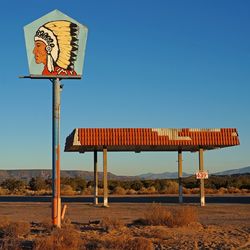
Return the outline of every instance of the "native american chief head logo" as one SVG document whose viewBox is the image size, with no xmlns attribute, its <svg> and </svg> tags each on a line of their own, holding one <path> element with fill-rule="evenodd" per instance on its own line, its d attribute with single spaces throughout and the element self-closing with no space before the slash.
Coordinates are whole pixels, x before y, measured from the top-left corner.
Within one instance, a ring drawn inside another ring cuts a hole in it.
<svg viewBox="0 0 250 250">
<path fill-rule="evenodd" d="M 74 64 L 77 60 L 78 48 L 78 41 L 79 29 L 78 25 L 69 21 L 63 20 L 54 21 L 48 22 L 39 27 L 35 34 L 34 39 L 34 47 L 33 52 L 36 64 L 44 64 L 44 68 L 41 75 L 77 75 L 74 68 Z"/>
</svg>

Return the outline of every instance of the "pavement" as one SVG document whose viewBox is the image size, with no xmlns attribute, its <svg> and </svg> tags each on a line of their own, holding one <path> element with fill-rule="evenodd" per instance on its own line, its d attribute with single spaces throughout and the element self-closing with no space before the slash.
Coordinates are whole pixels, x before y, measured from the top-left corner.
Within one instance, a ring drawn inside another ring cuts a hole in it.
<svg viewBox="0 0 250 250">
<path fill-rule="evenodd" d="M 168 196 L 169 195 L 164 196 L 154 195 L 142 196 L 139 195 L 135 196 L 110 196 L 108 199 L 110 203 L 154 203 L 152 202 L 159 203 L 178 203 L 178 196 L 172 196 L 174 195 Z M 205 199 L 206 203 L 217 204 L 227 204 L 225 203 L 232 204 L 250 204 L 250 196 L 246 195 L 221 195 L 219 196 L 207 196 Z M 51 202 L 51 196 L 0 196 L 0 202 Z M 93 196 L 62 196 L 62 202 L 73 203 L 89 203 L 93 202 Z M 183 196 L 183 203 L 200 203 L 200 199 L 199 196 L 189 196 Z M 99 202 L 103 202 L 103 197 L 99 197 Z"/>
</svg>

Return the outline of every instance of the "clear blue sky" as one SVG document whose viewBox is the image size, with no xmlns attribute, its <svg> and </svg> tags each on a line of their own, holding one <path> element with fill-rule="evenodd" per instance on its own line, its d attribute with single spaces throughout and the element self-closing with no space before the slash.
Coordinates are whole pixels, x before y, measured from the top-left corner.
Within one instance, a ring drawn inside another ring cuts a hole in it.
<svg viewBox="0 0 250 250">
<path fill-rule="evenodd" d="M 205 154 L 205 168 L 213 172 L 250 165 L 250 7 L 250 1 L 211 0 L 207 1 L 129 0 L 49 1 L 34 0 L 18 1 L 9 0 L 1 3 L 1 55 L 0 106 L 1 126 L 0 169 L 51 168 L 51 84 L 49 80 L 40 80 L 18 79 L 17 76 L 28 74 L 28 68 L 23 31 L 22 27 L 56 8 L 89 27 L 84 70 L 84 77 L 81 81 L 71 80 L 63 82 L 61 121 L 61 136 L 62 152 L 66 136 L 76 127 L 154 127 L 179 128 L 183 127 L 204 128 L 236 127 L 239 132 L 241 145 L 237 147 L 207 152 Z M 177 153 L 110 153 L 108 158 L 109 170 L 114 173 L 130 175 L 151 172 L 177 171 Z M 61 153 L 62 169 L 73 169 L 92 170 L 93 154 Z M 185 153 L 183 167 L 185 172 L 194 172 L 198 167 L 198 154 Z M 99 153 L 101 169 L 102 159 Z"/>
</svg>

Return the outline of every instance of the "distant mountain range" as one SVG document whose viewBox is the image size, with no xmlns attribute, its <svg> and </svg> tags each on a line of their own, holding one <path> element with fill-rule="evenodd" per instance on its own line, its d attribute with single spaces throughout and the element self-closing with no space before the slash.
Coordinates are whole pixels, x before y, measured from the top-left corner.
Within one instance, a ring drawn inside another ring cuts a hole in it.
<svg viewBox="0 0 250 250">
<path fill-rule="evenodd" d="M 52 171 L 47 169 L 24 169 L 20 170 L 0 170 L 0 182 L 4 180 L 9 178 L 13 178 L 25 180 L 29 180 L 33 177 L 37 177 L 39 176 L 45 178 L 51 178 L 52 174 Z M 142 174 L 135 176 L 121 176 L 113 174 L 108 171 L 108 180 L 124 180 L 147 179 L 174 179 L 178 177 L 178 172 L 166 172 L 157 174 L 153 173 Z M 61 177 L 67 177 L 71 178 L 78 177 L 86 179 L 88 181 L 93 179 L 93 171 L 69 170 L 61 170 Z M 250 166 L 241 168 L 223 171 L 221 172 L 213 173 L 213 175 L 226 175 L 243 174 L 250 173 Z M 183 177 L 194 175 L 188 173 L 183 172 Z M 102 179 L 103 172 L 98 172 L 99 179 Z"/>
<path fill-rule="evenodd" d="M 52 177 L 52 171 L 47 169 L 24 169 L 20 170 L 0 170 L 0 182 L 4 180 L 5 179 L 14 178 L 24 180 L 29 180 L 32 178 L 38 177 L 38 176 L 42 177 L 46 179 Z M 86 179 L 87 181 L 92 180 L 93 180 L 95 174 L 91 171 L 71 170 L 62 170 L 61 173 L 61 177 L 66 177 L 73 178 L 78 177 Z M 108 172 L 108 179 L 117 180 L 126 180 L 135 178 L 136 177 L 124 176 L 119 176 Z M 100 172 L 98 174 L 99 179 L 101 179 L 104 173 Z"/>
<path fill-rule="evenodd" d="M 151 173 L 143 174 L 136 176 L 137 178 L 142 179 L 154 180 L 157 179 L 174 179 L 178 177 L 178 173 L 176 172 L 163 172 L 165 173 L 154 174 L 156 173 Z M 184 172 L 182 174 L 183 177 L 186 177 L 191 175 L 193 174 L 189 174 Z"/>
<path fill-rule="evenodd" d="M 220 172 L 214 173 L 214 175 L 230 175 L 239 174 L 243 174 L 250 173 L 250 166 L 246 167 L 245 167 L 237 169 L 228 170 Z"/>
<path fill-rule="evenodd" d="M 158 174 L 152 173 L 143 174 L 136 176 L 136 177 L 140 179 L 153 179 L 151 180 L 158 179 L 173 179 L 178 178 L 178 172 L 165 172 L 163 173 Z M 250 166 L 246 167 L 245 167 L 237 169 L 228 170 L 220 172 L 212 173 L 214 175 L 230 175 L 241 174 L 245 174 L 249 173 L 250 175 Z M 187 177 L 193 175 L 193 173 L 187 173 L 183 172 L 182 176 L 185 177 Z"/>
</svg>

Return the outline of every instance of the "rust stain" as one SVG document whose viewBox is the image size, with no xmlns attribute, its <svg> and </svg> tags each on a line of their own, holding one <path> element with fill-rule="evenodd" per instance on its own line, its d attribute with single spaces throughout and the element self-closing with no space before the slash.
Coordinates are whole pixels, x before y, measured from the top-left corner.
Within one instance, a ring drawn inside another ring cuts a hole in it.
<svg viewBox="0 0 250 250">
<path fill-rule="evenodd" d="M 55 194 L 56 197 L 60 197 L 60 145 L 58 145 L 57 150 L 56 154 L 57 152 L 56 166 L 57 178 L 56 182 L 57 180 L 57 194 Z"/>
</svg>

